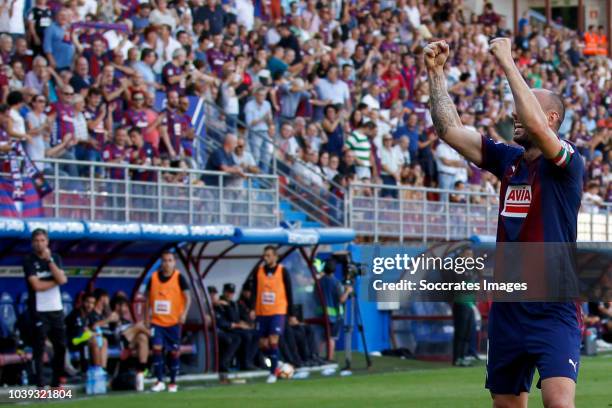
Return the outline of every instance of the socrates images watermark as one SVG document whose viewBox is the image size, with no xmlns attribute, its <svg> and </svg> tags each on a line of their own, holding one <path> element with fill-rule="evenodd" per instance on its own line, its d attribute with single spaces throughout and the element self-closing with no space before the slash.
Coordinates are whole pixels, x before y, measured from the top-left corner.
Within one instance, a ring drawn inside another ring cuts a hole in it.
<svg viewBox="0 0 612 408">
<path fill-rule="evenodd" d="M 376 291 L 429 291 L 433 292 L 462 291 L 500 291 L 508 293 L 527 290 L 527 282 L 492 282 L 485 279 L 478 279 L 479 275 L 485 268 L 486 256 L 473 257 L 469 256 L 445 257 L 420 255 L 412 257 L 407 254 L 395 254 L 395 256 L 385 257 L 376 257 L 372 259 L 372 273 L 381 277 L 381 279 L 375 279 L 371 281 L 372 288 Z M 453 272 L 456 279 L 449 279 L 432 281 L 427 279 L 418 279 L 431 271 Z M 403 277 L 409 278 L 390 281 L 384 281 L 382 274 L 391 271 L 401 272 Z"/>
</svg>

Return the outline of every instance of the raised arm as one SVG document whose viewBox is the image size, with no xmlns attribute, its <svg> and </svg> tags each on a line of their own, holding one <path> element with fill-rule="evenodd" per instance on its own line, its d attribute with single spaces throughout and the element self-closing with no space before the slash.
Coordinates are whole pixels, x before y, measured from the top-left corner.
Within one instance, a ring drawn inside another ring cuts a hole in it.
<svg viewBox="0 0 612 408">
<path fill-rule="evenodd" d="M 532 141 L 542 152 L 545 158 L 549 159 L 553 159 L 562 151 L 563 147 L 557 136 L 549 124 L 549 120 L 540 103 L 532 90 L 528 86 L 514 62 L 511 51 L 511 41 L 507 38 L 495 38 L 490 43 L 490 49 L 504 71 L 508 80 L 513 95 L 517 117 L 520 123 L 530 137 Z M 559 114 L 559 112 L 551 111 L 549 115 L 557 115 L 551 120 L 556 121 L 560 124 L 563 119 Z"/>
<path fill-rule="evenodd" d="M 482 159 L 481 147 L 482 143 L 481 135 L 477 132 L 465 128 L 462 124 L 453 102 L 448 93 L 446 79 L 444 72 L 444 65 L 449 55 L 449 46 L 445 41 L 431 42 L 424 50 L 424 57 L 429 79 L 430 93 L 430 109 L 431 115 L 437 135 L 467 159 L 477 165 L 481 165 Z"/>
</svg>

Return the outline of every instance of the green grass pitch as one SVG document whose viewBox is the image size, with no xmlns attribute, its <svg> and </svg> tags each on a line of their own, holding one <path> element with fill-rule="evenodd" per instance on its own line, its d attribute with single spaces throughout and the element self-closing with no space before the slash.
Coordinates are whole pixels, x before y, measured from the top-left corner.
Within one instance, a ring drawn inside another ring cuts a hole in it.
<svg viewBox="0 0 612 408">
<path fill-rule="evenodd" d="M 158 394 L 112 393 L 108 395 L 50 404 L 55 407 L 102 408 L 114 407 L 122 408 L 195 407 L 251 408 L 294 407 L 316 408 L 361 407 L 413 407 L 420 408 L 449 407 L 458 408 L 487 407 L 491 406 L 489 394 L 483 387 L 485 369 L 483 363 L 471 368 L 453 368 L 445 364 L 423 362 L 384 357 L 373 357 L 374 366 L 369 372 L 364 369 L 363 356 L 354 354 L 355 369 L 353 376 L 347 377 L 334 376 L 325 378 L 315 374 L 306 380 L 281 380 L 273 385 L 268 385 L 259 380 L 243 385 L 218 386 L 209 384 L 198 386 L 193 384 L 181 388 L 177 394 L 162 393 Z M 605 355 L 596 357 L 582 357 L 576 402 L 577 407 L 602 408 L 612 407 L 612 355 Z M 541 406 L 540 393 L 535 387 L 537 375 L 530 396 L 530 406 Z"/>
</svg>

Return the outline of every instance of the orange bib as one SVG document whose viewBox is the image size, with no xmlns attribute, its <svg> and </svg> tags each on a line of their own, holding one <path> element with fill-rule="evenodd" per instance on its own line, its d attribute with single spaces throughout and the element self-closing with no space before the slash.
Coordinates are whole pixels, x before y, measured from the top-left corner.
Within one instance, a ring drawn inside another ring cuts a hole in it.
<svg viewBox="0 0 612 408">
<path fill-rule="evenodd" d="M 162 282 L 159 278 L 160 271 L 153 272 L 150 285 L 149 302 L 152 313 L 151 323 L 163 327 L 169 327 L 179 324 L 181 315 L 184 311 L 185 303 L 184 295 L 182 292 L 179 281 L 179 271 L 175 270 L 168 281 Z"/>
<path fill-rule="evenodd" d="M 260 266 L 257 272 L 257 289 L 255 311 L 257 316 L 267 316 L 280 314 L 284 315 L 287 314 L 288 303 L 283 278 L 283 269 L 282 265 L 278 264 L 274 273 L 268 276 L 265 272 L 264 266 Z"/>
</svg>

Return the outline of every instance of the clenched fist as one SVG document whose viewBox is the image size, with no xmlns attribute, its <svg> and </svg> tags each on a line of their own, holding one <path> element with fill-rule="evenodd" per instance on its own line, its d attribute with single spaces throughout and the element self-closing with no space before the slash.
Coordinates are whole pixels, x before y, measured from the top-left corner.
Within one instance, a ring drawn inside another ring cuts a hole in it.
<svg viewBox="0 0 612 408">
<path fill-rule="evenodd" d="M 445 41 L 438 41 L 428 44 L 424 49 L 424 58 L 427 69 L 431 70 L 438 68 L 443 68 L 445 63 L 449 56 L 450 51 L 449 46 Z"/>
<path fill-rule="evenodd" d="M 490 51 L 502 65 L 514 62 L 513 61 L 512 57 L 511 40 L 508 38 L 501 38 L 496 38 L 490 41 Z"/>
</svg>

